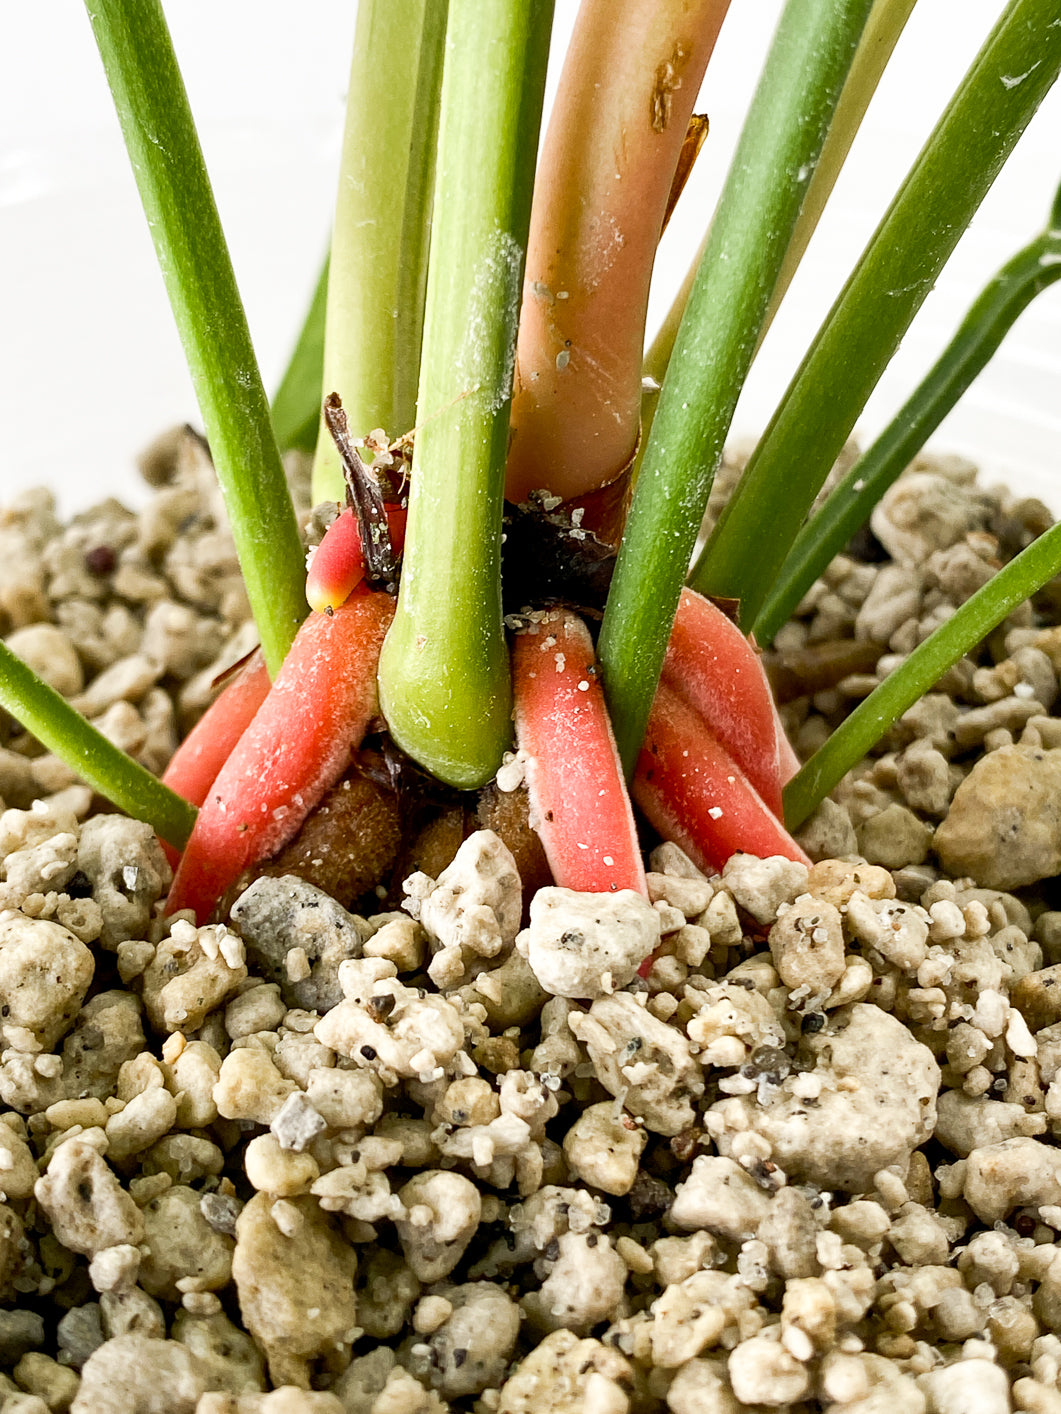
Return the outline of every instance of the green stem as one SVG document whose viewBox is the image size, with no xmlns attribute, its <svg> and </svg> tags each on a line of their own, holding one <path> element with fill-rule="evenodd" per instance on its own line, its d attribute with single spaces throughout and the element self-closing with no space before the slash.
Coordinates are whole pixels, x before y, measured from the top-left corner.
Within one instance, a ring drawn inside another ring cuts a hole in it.
<svg viewBox="0 0 1061 1414">
<path fill-rule="evenodd" d="M 442 90 L 437 171 L 438 201 L 432 238 L 407 536 L 398 609 L 380 661 L 380 698 L 385 718 L 397 742 L 434 775 L 461 788 L 477 787 L 494 774 L 511 736 L 511 687 L 501 618 L 500 551 L 504 472 L 517 319 L 552 15 L 552 0 L 452 0 Z"/>
<path fill-rule="evenodd" d="M 323 396 L 338 392 L 355 438 L 381 426 L 394 437 L 414 427 L 431 216 L 437 113 L 449 0 L 361 0 L 358 10 L 332 247 L 325 334 Z M 318 438 L 313 478 L 313 500 L 343 500 L 344 485 L 339 456 L 325 429 Z"/>
<path fill-rule="evenodd" d="M 1012 148 L 1061 69 L 1061 13 L 1057 0 L 1011 0 L 918 158 L 806 356 L 705 548 L 690 582 L 704 594 L 739 598 L 743 624 L 754 624 L 770 587 L 813 501 L 868 398 L 914 316 Z"/>
<path fill-rule="evenodd" d="M 294 449 L 312 453 L 316 446 L 321 413 L 321 390 L 323 374 L 325 315 L 330 261 L 326 257 L 291 358 L 272 402 L 271 413 L 275 436 L 282 451 Z"/>
<path fill-rule="evenodd" d="M 276 674 L 304 615 L 304 554 L 244 313 L 182 81 L 159 0 L 85 0 L 112 94 L 192 379 L 226 505 L 247 590 L 270 673 Z"/>
<path fill-rule="evenodd" d="M 759 644 L 768 644 L 816 579 L 844 546 L 992 357 L 1015 321 L 1036 295 L 1061 278 L 1061 222 L 1029 243 L 998 271 L 974 302 L 942 355 L 884 431 L 831 492 L 821 509 L 802 529 L 764 603 L 753 629 Z M 1061 188 L 1054 209 L 1061 216 Z"/>
<path fill-rule="evenodd" d="M 1013 610 L 1061 570 L 1061 523 L 1032 543 L 961 606 L 947 622 L 937 629 L 846 718 L 784 789 L 784 817 L 789 830 L 796 830 L 844 775 L 878 742 L 891 725 L 940 679 L 942 675 L 993 630 Z"/>
<path fill-rule="evenodd" d="M 833 116 L 818 164 L 812 177 L 772 295 L 762 334 L 767 330 L 800 263 L 849 152 L 867 108 L 916 0 L 874 0 Z M 662 384 L 687 301 L 706 242 L 706 236 L 647 354 L 643 370 L 646 377 Z"/>
<path fill-rule="evenodd" d="M 196 818 L 196 809 L 112 743 L 78 713 L 56 690 L 37 676 L 18 656 L 0 641 L 0 703 L 27 731 L 80 775 L 86 783 L 132 817 L 146 822 L 163 838 L 180 850 L 188 839 Z"/>
<path fill-rule="evenodd" d="M 678 599 L 737 397 L 756 347 L 759 330 L 871 0 L 788 0 L 747 118 L 711 230 L 656 411 L 606 609 L 599 648 L 617 742 L 627 773 L 632 770 L 643 734 Z"/>
</svg>

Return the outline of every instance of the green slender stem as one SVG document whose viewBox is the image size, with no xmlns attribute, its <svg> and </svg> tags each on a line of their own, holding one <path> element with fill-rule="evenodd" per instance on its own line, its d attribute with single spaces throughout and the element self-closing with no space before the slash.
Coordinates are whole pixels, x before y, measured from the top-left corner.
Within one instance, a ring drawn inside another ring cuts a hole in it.
<svg viewBox="0 0 1061 1414">
<path fill-rule="evenodd" d="M 437 113 L 449 0 L 361 0 L 358 10 L 332 246 L 324 355 L 323 396 L 338 392 L 355 438 L 381 426 L 395 437 L 414 427 L 431 216 Z M 313 500 L 343 500 L 344 482 L 338 453 L 324 428 L 318 439 L 313 478 Z"/>
<path fill-rule="evenodd" d="M 753 624 L 808 510 L 860 412 L 914 316 L 1007 157 L 1061 68 L 1061 10 L 1057 0 L 1011 0 L 918 158 L 806 356 L 711 536 L 690 581 L 703 593 L 740 599 L 742 623 Z"/>
<path fill-rule="evenodd" d="M 330 261 L 326 257 L 292 355 L 272 402 L 271 413 L 274 430 L 281 451 L 295 449 L 312 453 L 316 446 L 321 413 L 321 390 L 323 374 L 325 314 Z"/>
<path fill-rule="evenodd" d="M 275 675 L 305 613 L 304 554 L 244 313 L 182 81 L 159 0 L 85 0 L 112 94 L 189 368 L 226 505 L 247 590 L 270 673 Z"/>
<path fill-rule="evenodd" d="M 438 200 L 432 239 L 408 525 L 398 608 L 380 660 L 380 699 L 385 718 L 397 743 L 436 776 L 463 789 L 478 786 L 494 774 L 511 735 L 511 689 L 501 616 L 500 551 L 504 472 L 516 329 L 552 14 L 552 0 L 452 0 L 442 92 L 437 167 Z"/>
<path fill-rule="evenodd" d="M 184 847 L 196 819 L 196 808 L 160 782 L 153 774 L 109 741 L 0 640 L 0 705 L 43 745 L 70 766 L 94 790 L 134 818 L 148 823 L 161 837 L 178 848 Z"/>
<path fill-rule="evenodd" d="M 1032 543 L 959 608 L 949 620 L 937 629 L 847 717 L 784 789 L 784 817 L 789 830 L 796 830 L 848 771 L 878 742 L 890 726 L 957 662 L 973 648 L 1013 610 L 1061 570 L 1061 523 Z"/>
<path fill-rule="evenodd" d="M 916 0 L 875 0 L 857 48 L 814 173 L 812 177 L 777 280 L 762 330 L 764 336 L 800 263 L 849 152 L 867 108 Z M 662 383 L 699 262 L 706 244 L 706 236 L 646 356 L 643 373 L 657 383 Z M 654 403 L 654 393 L 646 395 Z"/>
<path fill-rule="evenodd" d="M 624 767 L 631 772 L 643 734 L 678 599 L 736 400 L 757 344 L 758 333 L 871 0 L 788 0 L 747 118 L 711 230 L 656 411 L 606 609 L 599 648 L 609 706 Z"/>
<path fill-rule="evenodd" d="M 1018 316 L 1039 293 L 1061 278 L 1061 229 L 1051 229 L 1024 247 L 994 276 L 975 301 L 939 359 L 880 436 L 837 485 L 816 515 L 804 526 L 769 593 L 752 630 L 760 644 L 768 644 L 813 583 L 837 555 L 994 354 Z"/>
</svg>

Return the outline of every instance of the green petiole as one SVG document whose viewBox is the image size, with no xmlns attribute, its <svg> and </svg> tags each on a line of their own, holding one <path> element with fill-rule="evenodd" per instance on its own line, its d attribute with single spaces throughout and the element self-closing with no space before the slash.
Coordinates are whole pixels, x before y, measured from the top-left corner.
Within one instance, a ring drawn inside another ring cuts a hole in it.
<svg viewBox="0 0 1061 1414">
<path fill-rule="evenodd" d="M 511 738 L 511 685 L 501 617 L 500 555 L 504 473 L 516 332 L 537 144 L 552 16 L 552 0 L 451 0 L 442 90 L 435 202 L 408 524 L 398 608 L 380 660 L 380 702 L 397 743 L 438 778 L 461 788 L 474 788 L 492 777 Z"/>
<path fill-rule="evenodd" d="M 1061 524 L 1056 525 L 1031 544 L 963 604 L 947 622 L 937 629 L 846 718 L 825 744 L 805 764 L 784 790 L 784 817 L 789 830 L 798 829 L 824 797 L 902 715 L 954 664 L 988 635 L 1013 610 L 1061 570 Z"/>
<path fill-rule="evenodd" d="M 1013 323 L 1033 299 L 1061 277 L 1061 191 L 1059 187 L 1047 229 L 1003 266 L 980 293 L 937 362 L 879 437 L 836 486 L 820 510 L 801 530 L 756 619 L 753 630 L 760 644 L 768 644 L 808 589 L 868 517 L 871 511 L 995 353 Z"/>
<path fill-rule="evenodd" d="M 917 0 L 874 0 L 847 76 L 778 277 L 763 328 L 764 335 L 802 259 L 895 46 Z M 644 377 L 659 385 L 663 382 L 692 285 L 707 239 L 706 235 L 644 359 Z M 655 391 L 650 388 L 644 399 L 642 415 L 643 428 L 651 423 L 655 406 Z M 650 411 L 645 418 L 645 403 Z"/>
<path fill-rule="evenodd" d="M 304 554 L 243 309 L 185 91 L 159 0 L 87 0 L 87 8 L 114 101 L 194 386 L 226 506 L 244 579 L 270 673 L 275 676 L 306 612 L 304 596 Z"/>
<path fill-rule="evenodd" d="M 396 437 L 414 427 L 431 217 L 438 104 L 449 0 L 361 0 L 358 10 L 331 255 L 323 365 L 323 392 L 318 388 L 317 413 L 320 418 L 322 398 L 338 392 L 355 438 L 380 426 Z M 313 500 L 343 500 L 344 484 L 338 453 L 324 428 L 317 439 L 313 481 Z"/>
<path fill-rule="evenodd" d="M 926 144 L 808 352 L 695 567 L 690 582 L 705 595 L 739 598 L 743 625 L 752 625 L 815 497 L 860 412 L 914 316 L 1013 147 L 1061 69 L 1061 21 L 1056 0 L 1011 0 Z"/>
<path fill-rule="evenodd" d="M 330 260 L 325 258 L 306 315 L 287 367 L 272 401 L 271 413 L 274 430 L 281 451 L 295 449 L 312 453 L 316 447 L 321 413 L 321 390 L 323 373 L 325 317 Z"/>
<path fill-rule="evenodd" d="M 656 410 L 604 618 L 598 649 L 618 746 L 627 772 L 632 770 L 643 735 L 678 600 L 739 391 L 755 351 L 772 292 L 872 0 L 789 0 L 767 59 L 713 223 Z"/>
<path fill-rule="evenodd" d="M 149 771 L 109 741 L 47 683 L 42 680 L 0 640 L 0 705 L 48 749 L 77 771 L 85 782 L 129 815 L 150 824 L 157 834 L 180 850 L 192 831 L 197 812 L 194 807 L 163 784 Z"/>
</svg>

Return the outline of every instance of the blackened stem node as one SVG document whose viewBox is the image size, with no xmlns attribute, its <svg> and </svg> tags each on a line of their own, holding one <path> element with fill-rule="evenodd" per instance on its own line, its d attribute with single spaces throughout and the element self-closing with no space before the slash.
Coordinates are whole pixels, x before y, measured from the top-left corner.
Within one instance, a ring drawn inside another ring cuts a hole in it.
<svg viewBox="0 0 1061 1414">
<path fill-rule="evenodd" d="M 330 434 L 338 450 L 347 486 L 347 500 L 357 517 L 366 569 L 366 579 L 373 588 L 395 592 L 397 581 L 397 560 L 392 546 L 383 498 L 375 479 L 359 455 L 350 436 L 347 420 L 339 395 L 333 392 L 324 399 L 323 415 Z"/>
</svg>

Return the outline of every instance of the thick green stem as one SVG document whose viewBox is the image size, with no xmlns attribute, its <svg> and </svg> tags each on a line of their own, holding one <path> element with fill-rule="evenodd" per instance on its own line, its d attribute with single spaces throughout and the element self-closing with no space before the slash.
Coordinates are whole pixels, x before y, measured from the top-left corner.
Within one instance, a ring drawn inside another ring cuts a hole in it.
<svg viewBox="0 0 1061 1414">
<path fill-rule="evenodd" d="M 271 413 L 275 435 L 282 451 L 294 449 L 312 453 L 316 447 L 321 414 L 321 391 L 323 372 L 325 316 L 329 269 L 329 261 L 326 257 L 292 355 L 272 402 Z"/>
<path fill-rule="evenodd" d="M 815 497 L 868 398 L 914 316 L 1012 148 L 1061 69 L 1061 10 L 1057 0 L 1011 0 L 921 153 L 804 360 L 713 533 L 690 581 L 703 593 L 740 599 L 742 623 L 752 625 Z"/>
<path fill-rule="evenodd" d="M 760 644 L 769 643 L 813 583 L 837 555 L 995 353 L 1013 323 L 1036 295 L 1061 278 L 1061 229 L 1049 229 L 1025 247 L 994 276 L 971 307 L 949 344 L 919 386 L 868 450 L 835 487 L 817 514 L 803 527 L 767 597 L 753 630 Z M 1061 215 L 1061 190 L 1054 206 Z"/>
<path fill-rule="evenodd" d="M 874 746 L 894 722 L 918 700 L 953 665 L 987 636 L 1011 611 L 1061 571 L 1061 523 L 1032 543 L 954 613 L 953 617 L 934 632 L 853 711 L 784 789 L 784 816 L 789 829 L 797 829 L 850 768 Z"/>
<path fill-rule="evenodd" d="M 617 741 L 627 772 L 633 768 L 656 686 L 676 606 L 737 397 L 757 345 L 759 331 L 842 85 L 872 0 L 789 0 L 767 59 L 714 220 L 652 426 L 604 618 L 599 649 Z"/>
<path fill-rule="evenodd" d="M 304 556 L 247 324 L 182 81 L 159 0 L 85 0 L 112 94 L 189 368 L 226 505 L 249 598 L 270 672 L 276 673 L 306 611 L 304 596 Z"/>
<path fill-rule="evenodd" d="M 501 616 L 500 551 L 504 471 L 516 330 L 551 23 L 553 0 L 451 0 L 440 117 L 436 209 L 432 240 L 408 525 L 398 609 L 380 661 L 380 696 L 384 714 L 397 743 L 441 779 L 466 789 L 493 776 L 511 736 L 511 689 Z"/>
<path fill-rule="evenodd" d="M 431 217 L 438 104 L 449 0 L 361 0 L 358 10 L 332 247 L 326 318 L 323 396 L 338 392 L 355 438 L 380 426 L 396 437 L 414 426 Z M 344 482 L 337 450 L 322 425 L 313 474 L 314 500 L 343 499 Z"/>
<path fill-rule="evenodd" d="M 55 689 L 41 679 L 16 655 L 0 641 L 0 705 L 47 748 L 78 773 L 89 786 L 131 816 L 149 824 L 161 837 L 176 847 L 183 849 L 196 819 L 196 808 L 161 783 L 153 774 L 113 744 L 79 714 Z"/>
</svg>

